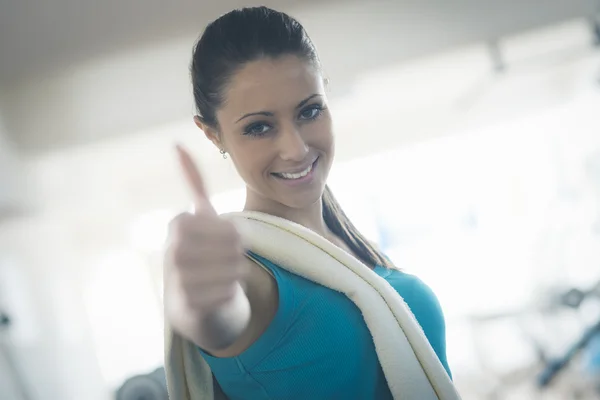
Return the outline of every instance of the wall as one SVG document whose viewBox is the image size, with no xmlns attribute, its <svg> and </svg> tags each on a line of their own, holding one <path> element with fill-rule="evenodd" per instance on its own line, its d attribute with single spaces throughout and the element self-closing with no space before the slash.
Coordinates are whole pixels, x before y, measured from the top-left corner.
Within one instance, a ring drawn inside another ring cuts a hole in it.
<svg viewBox="0 0 600 400">
<path fill-rule="evenodd" d="M 74 64 L 65 60 L 62 69 L 45 71 L 13 83 L 2 91 L 6 100 L 1 107 L 11 119 L 6 122 L 16 141 L 30 152 L 42 152 L 47 149 L 96 141 L 111 136 L 123 135 L 186 119 L 193 112 L 188 75 L 191 46 L 206 20 L 212 16 L 210 7 L 206 7 L 206 14 L 199 15 L 197 25 L 184 31 L 178 30 L 179 36 L 165 36 L 162 41 Z M 332 79 L 332 92 L 335 97 L 342 97 L 352 91 L 356 79 L 373 70 L 478 42 L 494 39 L 542 25 L 590 14 L 594 9 L 594 0 L 545 0 L 542 5 L 538 0 L 509 0 L 501 2 L 490 0 L 450 2 L 439 0 L 417 1 L 376 0 L 368 2 L 354 1 L 330 1 L 293 7 L 283 6 L 283 10 L 288 11 L 303 22 L 318 48 L 327 72 Z"/>
<path fill-rule="evenodd" d="M 26 166 L 17 151 L 13 141 L 9 138 L 4 125 L 2 117 L 0 114 L 0 224 L 3 219 L 16 217 L 31 210 L 34 204 L 32 200 L 31 193 L 32 188 L 25 170 Z"/>
<path fill-rule="evenodd" d="M 12 345 L 10 350 L 17 361 L 17 366 L 26 383 L 32 399 L 57 399 L 74 400 L 78 399 L 107 400 L 107 390 L 99 371 L 82 298 L 81 272 L 89 260 L 78 257 L 77 248 L 69 230 L 69 224 L 64 221 L 36 217 L 3 224 L 0 233 L 0 291 L 2 303 L 15 320 L 9 334 Z"/>
</svg>

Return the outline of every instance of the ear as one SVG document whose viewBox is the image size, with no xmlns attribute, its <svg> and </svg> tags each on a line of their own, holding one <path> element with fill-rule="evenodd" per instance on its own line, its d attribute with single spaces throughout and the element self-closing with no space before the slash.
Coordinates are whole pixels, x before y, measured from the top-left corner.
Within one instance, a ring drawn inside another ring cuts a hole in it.
<svg viewBox="0 0 600 400">
<path fill-rule="evenodd" d="M 203 131 L 205 135 L 219 150 L 223 150 L 223 145 L 221 141 L 217 130 L 203 122 L 200 116 L 197 115 L 193 117 L 194 122 L 199 129 Z"/>
</svg>

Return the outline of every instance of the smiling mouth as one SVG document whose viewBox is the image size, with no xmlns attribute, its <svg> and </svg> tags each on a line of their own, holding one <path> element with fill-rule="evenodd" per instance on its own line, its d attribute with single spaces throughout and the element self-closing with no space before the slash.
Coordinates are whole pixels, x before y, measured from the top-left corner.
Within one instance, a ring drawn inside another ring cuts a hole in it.
<svg viewBox="0 0 600 400">
<path fill-rule="evenodd" d="M 317 162 L 318 158 L 316 160 L 305 169 L 296 173 L 271 173 L 275 176 L 282 179 L 291 180 L 295 180 L 303 178 L 309 175 L 313 170 Z"/>
</svg>

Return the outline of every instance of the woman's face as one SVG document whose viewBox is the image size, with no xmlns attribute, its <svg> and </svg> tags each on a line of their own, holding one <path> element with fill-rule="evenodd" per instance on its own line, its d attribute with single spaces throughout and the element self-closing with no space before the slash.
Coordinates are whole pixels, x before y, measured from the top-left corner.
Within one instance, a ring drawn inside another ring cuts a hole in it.
<svg viewBox="0 0 600 400">
<path fill-rule="evenodd" d="M 226 89 L 224 105 L 216 112 L 219 130 L 216 137 L 218 145 L 228 152 L 238 172 L 247 185 L 249 195 L 255 200 L 278 203 L 291 208 L 304 208 L 318 201 L 322 195 L 334 154 L 334 142 L 331 117 L 327 105 L 323 81 L 320 71 L 311 64 L 294 55 L 273 59 L 265 58 L 248 64 L 234 75 Z"/>
</svg>

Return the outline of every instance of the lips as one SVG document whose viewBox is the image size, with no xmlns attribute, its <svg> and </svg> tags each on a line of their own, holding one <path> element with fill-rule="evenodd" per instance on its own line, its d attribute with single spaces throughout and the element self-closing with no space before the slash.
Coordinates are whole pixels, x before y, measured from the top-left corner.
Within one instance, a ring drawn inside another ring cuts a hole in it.
<svg viewBox="0 0 600 400">
<path fill-rule="evenodd" d="M 295 180 L 303 178 L 307 176 L 311 173 L 313 169 L 316 164 L 317 158 L 311 163 L 307 166 L 295 169 L 293 171 L 272 173 L 274 175 L 279 178 L 289 180 Z"/>
</svg>

